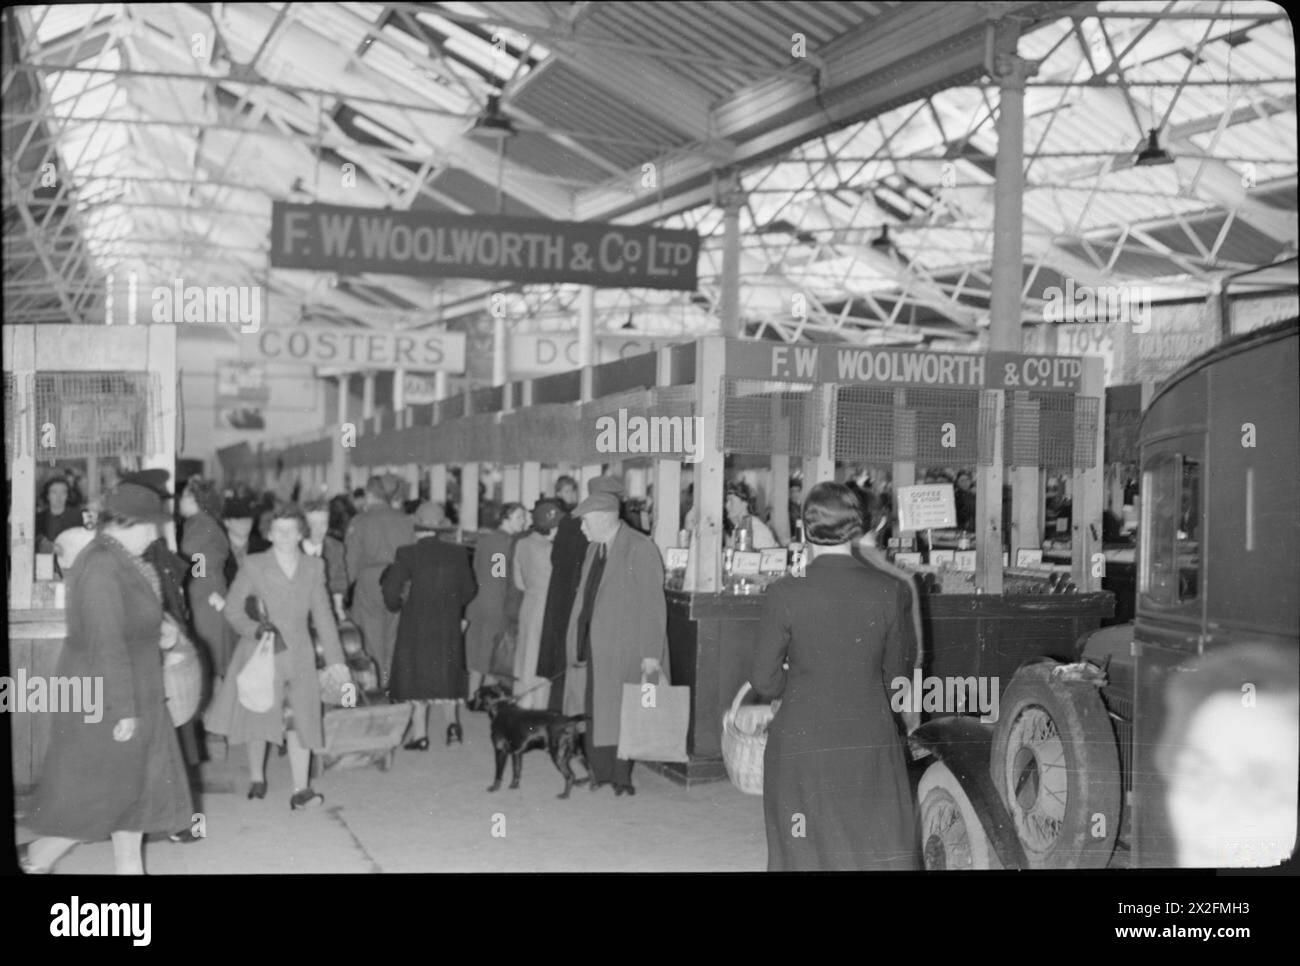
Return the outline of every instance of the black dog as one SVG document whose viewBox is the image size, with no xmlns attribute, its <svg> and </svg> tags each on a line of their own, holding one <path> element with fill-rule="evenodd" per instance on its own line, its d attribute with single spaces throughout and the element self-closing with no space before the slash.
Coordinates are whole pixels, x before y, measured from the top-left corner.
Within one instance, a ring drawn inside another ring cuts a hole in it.
<svg viewBox="0 0 1300 966">
<path fill-rule="evenodd" d="M 588 716 L 566 716 L 558 712 L 520 709 L 511 702 L 509 693 L 503 685 L 493 684 L 481 687 L 475 697 L 475 704 L 487 711 L 491 721 L 491 734 L 495 755 L 495 780 L 487 790 L 492 793 L 500 788 L 508 756 L 512 764 L 511 790 L 519 787 L 523 755 L 530 750 L 546 748 L 553 762 L 565 779 L 564 791 L 557 797 L 564 799 L 569 797 L 572 785 L 588 783 L 591 777 L 584 750 L 584 738 L 578 727 Z M 589 774 L 582 778 L 576 778 L 569 762 L 577 756 Z"/>
</svg>

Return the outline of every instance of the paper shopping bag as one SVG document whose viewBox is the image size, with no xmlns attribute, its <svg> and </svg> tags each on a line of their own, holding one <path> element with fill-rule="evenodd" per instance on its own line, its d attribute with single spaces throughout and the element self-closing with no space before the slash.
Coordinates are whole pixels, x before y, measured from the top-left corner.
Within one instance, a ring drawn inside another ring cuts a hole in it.
<svg viewBox="0 0 1300 966">
<path fill-rule="evenodd" d="M 644 673 L 640 684 L 623 684 L 619 740 L 617 756 L 622 759 L 681 762 L 687 762 L 686 741 L 690 715 L 690 688 L 686 686 L 670 686 L 661 673 L 658 682 L 651 682 Z"/>
<path fill-rule="evenodd" d="M 236 678 L 237 694 L 240 703 L 248 710 L 257 713 L 264 713 L 270 711 L 274 705 L 275 693 L 275 669 L 273 643 L 273 635 L 265 634 L 259 641 L 253 653 Z"/>
</svg>

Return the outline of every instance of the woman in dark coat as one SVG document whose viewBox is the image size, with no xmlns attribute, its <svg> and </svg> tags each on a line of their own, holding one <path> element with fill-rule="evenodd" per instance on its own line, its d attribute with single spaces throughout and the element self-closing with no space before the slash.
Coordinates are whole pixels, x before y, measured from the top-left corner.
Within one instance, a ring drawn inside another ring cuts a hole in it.
<svg viewBox="0 0 1300 966">
<path fill-rule="evenodd" d="M 438 531 L 450 529 L 442 506 L 427 501 L 418 508 L 414 521 L 417 543 L 397 549 L 395 563 L 385 571 L 380 584 L 387 608 L 401 612 L 388 692 L 394 701 L 415 701 L 411 740 L 404 747 L 420 751 L 428 749 L 427 724 L 429 700 L 442 704 L 448 724 L 446 741 L 463 740 L 458 716 L 459 702 L 467 696 L 463 615 L 476 589 L 466 549 L 439 541 Z"/>
<path fill-rule="evenodd" d="M 907 586 L 852 557 L 850 544 L 862 535 L 862 510 L 856 497 L 841 483 L 820 483 L 811 490 L 802 515 L 813 558 L 803 578 L 785 578 L 767 588 L 750 682 L 762 698 L 783 700 L 769 728 L 764 761 L 764 803 L 770 871 L 887 870 L 920 868 L 917 810 L 906 769 L 905 742 L 891 706 L 891 681 L 909 675 L 916 645 Z"/>
<path fill-rule="evenodd" d="M 324 749 L 320 680 L 316 667 L 316 653 L 308 628 L 308 614 L 312 619 L 331 675 L 340 685 L 351 681 L 328 598 L 323 560 L 302 554 L 300 544 L 306 528 L 301 511 L 289 503 L 274 513 L 270 527 L 272 550 L 248 556 L 231 585 L 223 615 L 241 636 L 225 679 L 204 719 L 208 731 L 226 735 L 230 744 L 248 743 L 251 783 L 248 798 L 263 798 L 267 790 L 264 775 L 267 742 L 278 744 L 286 740 L 296 790 L 289 801 L 293 809 L 318 804 L 324 797 L 309 788 L 310 751 Z M 260 641 L 260 625 L 245 612 L 246 601 L 251 594 L 260 598 L 268 610 L 271 624 L 278 630 L 287 649 L 274 654 L 274 701 L 270 710 L 258 713 L 244 706 L 239 697 L 238 676 L 253 655 Z"/>
<path fill-rule="evenodd" d="M 180 498 L 179 509 L 184 522 L 181 537 L 181 554 L 190 564 L 190 578 L 187 590 L 194 630 L 199 642 L 208 649 L 215 676 L 224 677 L 235 643 L 218 606 L 211 600 L 213 593 L 223 600 L 227 590 L 225 571 L 230 552 L 230 545 L 225 529 L 219 521 L 222 499 L 212 483 L 197 477 L 190 477 Z"/>
<path fill-rule="evenodd" d="M 527 527 L 527 512 L 521 504 L 509 503 L 502 507 L 498 529 L 479 532 L 475 547 L 473 571 L 478 591 L 465 615 L 469 623 L 466 641 L 466 661 L 469 672 L 468 690 L 473 693 L 489 672 L 494 648 L 508 624 L 506 608 L 508 590 L 513 587 L 512 567 L 515 537 Z"/>
<path fill-rule="evenodd" d="M 76 843 L 112 838 L 118 874 L 143 874 L 142 839 L 145 833 L 171 833 L 192 823 L 193 807 L 188 780 L 172 721 L 166 709 L 160 641 L 163 615 L 158 577 L 141 558 L 166 516 L 158 496 L 139 484 L 122 483 L 105 499 L 97 537 L 79 554 L 68 576 L 67 615 L 68 632 L 56 675 L 103 682 L 96 708 L 83 700 L 85 712 L 52 714 L 52 733 L 34 809 L 25 825 L 44 837 L 30 844 L 21 859 L 25 871 L 45 872 Z"/>
</svg>

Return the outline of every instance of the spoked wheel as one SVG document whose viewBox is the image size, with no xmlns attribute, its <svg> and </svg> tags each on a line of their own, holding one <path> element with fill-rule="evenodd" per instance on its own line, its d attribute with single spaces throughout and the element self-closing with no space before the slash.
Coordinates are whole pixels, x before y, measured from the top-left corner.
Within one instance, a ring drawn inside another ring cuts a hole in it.
<svg viewBox="0 0 1300 966">
<path fill-rule="evenodd" d="M 1026 850 L 1040 855 L 1049 852 L 1059 840 L 1064 820 L 1069 791 L 1064 749 L 1054 721 L 1042 707 L 1030 706 L 1018 717 L 1009 734 L 1009 746 L 1015 749 L 1009 764 L 1010 772 L 1007 778 L 1013 797 L 1010 809 L 1018 835 Z"/>
<path fill-rule="evenodd" d="M 971 802 L 952 772 L 943 763 L 936 763 L 926 770 L 918 786 L 924 866 L 928 870 L 998 869 L 1002 868 Z"/>
<path fill-rule="evenodd" d="M 1031 868 L 1104 868 L 1114 847 L 1120 819 L 1121 783 L 1116 736 L 1097 688 L 1089 683 L 1053 679 L 1053 664 L 1045 662 L 1024 667 L 1016 674 L 1001 698 L 1002 713 L 995 728 L 990 765 L 991 777 L 1011 816 Z"/>
</svg>

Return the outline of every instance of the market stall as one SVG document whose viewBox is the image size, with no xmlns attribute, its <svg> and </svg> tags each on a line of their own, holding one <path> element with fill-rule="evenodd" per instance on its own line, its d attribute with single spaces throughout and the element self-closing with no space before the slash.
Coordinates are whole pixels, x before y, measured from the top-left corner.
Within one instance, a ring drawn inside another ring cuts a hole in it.
<svg viewBox="0 0 1300 966">
<path fill-rule="evenodd" d="M 95 500 L 121 473 L 150 468 L 173 470 L 176 450 L 176 330 L 172 326 L 100 327 L 62 325 L 22 326 L 3 326 L 5 402 L 5 462 L 9 494 L 8 517 L 9 652 L 11 675 L 44 676 L 53 674 L 66 636 L 64 587 L 49 541 L 37 532 L 37 502 L 44 482 L 56 476 L 78 482 L 84 499 Z M 36 782 L 49 735 L 50 717 L 45 714 L 10 714 L 15 787 L 26 787 Z"/>
<path fill-rule="evenodd" d="M 653 537 L 665 558 L 670 657 L 676 682 L 693 688 L 688 763 L 662 766 L 685 782 L 722 778 L 721 716 L 748 675 L 764 586 L 798 568 L 800 555 L 785 548 L 737 551 L 724 545 L 724 485 L 740 465 L 756 483 L 778 532 L 789 535 L 785 484 L 793 470 L 801 471 L 807 488 L 853 465 L 887 466 L 897 501 L 929 466 L 969 466 L 974 470 L 975 523 L 965 534 L 950 524 L 901 528 L 888 550 L 895 563 L 914 571 L 921 594 L 927 674 L 1011 676 L 1021 662 L 1043 654 L 1070 659 L 1077 640 L 1113 613 L 1114 598 L 1101 590 L 1103 398 L 1101 366 L 1095 360 L 1002 353 L 973 354 L 742 341 L 708 337 L 627 359 L 441 400 L 405 427 L 378 425 L 360 437 L 351 462 L 364 473 L 411 464 L 429 468 L 430 498 L 443 499 L 458 478 L 463 539 L 469 543 L 479 522 L 474 494 L 482 478 L 500 481 L 484 498 L 535 500 L 559 472 L 573 472 L 581 487 L 601 472 L 613 472 L 653 494 Z M 1065 479 L 1074 504 L 1067 532 L 1069 560 L 1054 563 L 1044 548 L 1045 482 L 1050 473 Z M 680 528 L 686 477 L 694 490 L 689 529 Z"/>
</svg>

